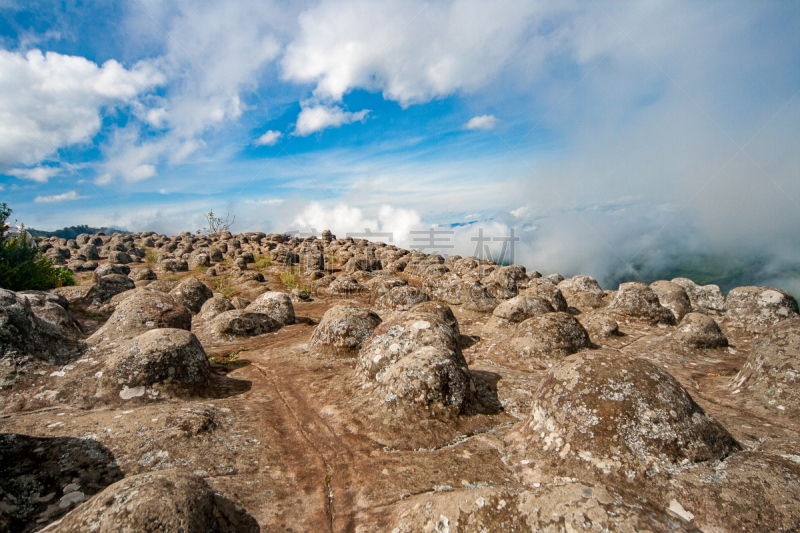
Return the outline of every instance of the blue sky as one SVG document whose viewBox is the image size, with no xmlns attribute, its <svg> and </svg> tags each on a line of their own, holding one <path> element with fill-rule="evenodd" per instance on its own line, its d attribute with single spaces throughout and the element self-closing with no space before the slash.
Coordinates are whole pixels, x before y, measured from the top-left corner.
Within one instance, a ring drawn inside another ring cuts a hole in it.
<svg viewBox="0 0 800 533">
<path fill-rule="evenodd" d="M 238 1 L 22 2 L 0 0 L 0 196 L 26 225 L 47 230 L 80 223 L 173 233 L 201 228 L 205 211 L 235 214 L 238 231 L 332 230 L 336 232 L 392 232 L 396 244 L 411 246 L 411 231 L 454 226 L 453 252 L 473 254 L 478 228 L 493 236 L 520 235 L 515 259 L 538 270 L 591 274 L 601 279 L 627 263 L 665 264 L 674 255 L 702 252 L 768 257 L 776 282 L 795 288 L 783 273 L 799 263 L 800 161 L 800 4 L 793 2 L 473 2 L 310 2 L 288 3 Z"/>
</svg>

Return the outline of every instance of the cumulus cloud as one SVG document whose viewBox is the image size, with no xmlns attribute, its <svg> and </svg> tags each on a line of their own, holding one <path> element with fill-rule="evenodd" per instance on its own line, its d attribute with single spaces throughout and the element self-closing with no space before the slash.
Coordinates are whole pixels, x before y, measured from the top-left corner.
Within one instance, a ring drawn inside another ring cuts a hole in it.
<svg viewBox="0 0 800 533">
<path fill-rule="evenodd" d="M 297 118 L 295 129 L 292 135 L 299 136 L 306 136 L 316 132 L 329 128 L 333 128 L 359 121 L 364 121 L 370 110 L 364 110 L 357 112 L 348 112 L 337 106 L 313 105 L 309 107 L 303 107 Z"/>
<path fill-rule="evenodd" d="M 0 49 L 0 97 L 4 105 L 0 109 L 0 166 L 33 165 L 54 154 L 61 148 L 90 140 L 100 129 L 102 108 L 127 102 L 151 87 L 163 83 L 165 77 L 150 65 L 141 63 L 128 70 L 115 60 L 110 60 L 99 66 L 83 57 L 31 50 L 24 54 Z"/>
<path fill-rule="evenodd" d="M 315 96 L 338 100 L 354 87 L 383 92 L 384 97 L 406 106 L 462 90 L 471 91 L 484 85 L 506 65 L 528 40 L 531 28 L 548 13 L 563 11 L 561 7 L 531 2 L 507 1 L 487 3 L 474 0 L 432 3 L 399 1 L 373 2 L 364 0 L 345 4 L 327 0 L 299 15 L 300 34 L 288 47 L 282 62 L 283 74 L 287 80 L 316 84 Z"/>
<path fill-rule="evenodd" d="M 382 205 L 372 216 L 366 215 L 362 209 L 344 204 L 326 205 L 319 202 L 312 202 L 303 207 L 299 215 L 295 216 L 291 223 L 294 229 L 302 231 L 315 230 L 319 232 L 329 228 L 337 237 L 344 237 L 349 234 L 354 237 L 391 243 L 400 246 L 410 246 L 412 239 L 411 230 L 417 228 L 421 222 L 420 216 L 415 210 L 399 208 L 386 204 Z"/>
<path fill-rule="evenodd" d="M 463 129 L 470 130 L 492 130 L 501 122 L 493 115 L 482 115 L 480 116 L 475 116 L 463 125 Z"/>
<path fill-rule="evenodd" d="M 84 196 L 79 196 L 77 191 L 73 190 L 61 194 L 45 196 L 37 196 L 34 200 L 35 203 L 56 203 L 81 199 L 87 198 Z"/>
<path fill-rule="evenodd" d="M 38 167 L 23 169 L 15 169 L 5 172 L 8 174 L 23 179 L 35 181 L 41 183 L 45 183 L 52 177 L 58 175 L 61 171 L 61 169 L 57 167 L 40 166 Z"/>
<path fill-rule="evenodd" d="M 257 146 L 272 146 L 276 144 L 280 139 L 282 137 L 282 133 L 280 131 L 272 130 L 268 130 L 262 135 L 257 138 L 253 143 Z"/>
</svg>

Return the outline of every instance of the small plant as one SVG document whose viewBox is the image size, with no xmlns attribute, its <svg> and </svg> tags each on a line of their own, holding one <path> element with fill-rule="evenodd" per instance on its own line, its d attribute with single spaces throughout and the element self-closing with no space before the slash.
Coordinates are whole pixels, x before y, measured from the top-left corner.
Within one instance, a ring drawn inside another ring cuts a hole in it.
<svg viewBox="0 0 800 533">
<path fill-rule="evenodd" d="M 226 275 L 213 278 L 212 282 L 215 291 L 219 293 L 228 298 L 232 298 L 237 296 L 237 292 L 231 283 L 230 276 Z"/>
<path fill-rule="evenodd" d="M 228 214 L 224 220 L 215 216 L 213 210 L 204 215 L 207 222 L 207 226 L 200 229 L 196 232 L 198 235 L 203 234 L 215 233 L 223 231 L 228 231 L 235 221 L 235 216 L 229 222 L 230 215 Z"/>
<path fill-rule="evenodd" d="M 146 248 L 145 261 L 149 268 L 156 264 L 157 260 L 157 254 L 154 248 Z"/>
<path fill-rule="evenodd" d="M 102 317 L 99 315 L 95 313 L 91 312 L 87 312 L 86 315 L 89 318 L 96 321 L 100 321 Z"/>
<path fill-rule="evenodd" d="M 297 282 L 295 277 L 296 271 L 295 267 L 291 269 L 280 273 L 279 277 L 282 284 L 289 289 L 293 289 L 297 286 Z"/>
<path fill-rule="evenodd" d="M 263 273 L 263 270 L 271 266 L 272 262 L 271 257 L 258 254 L 255 254 L 254 257 L 255 261 L 253 264 L 253 268 L 258 271 Z"/>
<path fill-rule="evenodd" d="M 237 364 L 242 363 L 239 359 L 239 354 L 244 351 L 249 351 L 249 348 L 243 347 L 239 347 L 228 355 L 220 359 L 218 359 L 208 354 L 207 355 L 210 361 L 217 364 L 224 365 L 233 365 Z"/>
<path fill-rule="evenodd" d="M 179 276 L 175 275 L 172 275 L 168 277 L 168 281 L 180 281 L 181 278 Z"/>
</svg>

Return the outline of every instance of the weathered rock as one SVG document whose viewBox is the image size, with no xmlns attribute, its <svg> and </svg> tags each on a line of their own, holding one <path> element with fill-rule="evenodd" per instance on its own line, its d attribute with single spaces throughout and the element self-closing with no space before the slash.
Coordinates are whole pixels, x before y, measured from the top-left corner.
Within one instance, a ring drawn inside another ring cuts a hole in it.
<svg viewBox="0 0 800 533">
<path fill-rule="evenodd" d="M 399 533 L 422 531 L 466 531 L 473 532 L 516 531 L 552 533 L 564 533 L 582 531 L 589 533 L 625 532 L 701 533 L 685 520 L 659 505 L 640 496 L 609 486 L 596 483 L 565 480 L 555 484 L 536 483 L 534 489 L 523 491 L 493 488 L 461 489 L 431 492 L 401 500 L 395 504 L 390 518 L 369 531 L 391 531 Z M 362 522 L 372 524 L 378 521 L 372 515 L 362 517 Z"/>
<path fill-rule="evenodd" d="M 3 473 L 3 478 L 0 482 L 0 499 L 3 509 L 0 513 L 0 531 L 28 532 L 37 530 L 65 514 L 87 499 L 123 477 L 113 454 L 96 440 L 85 438 L 57 437 L 53 438 L 39 437 L 3 432 L 0 436 L 0 469 Z"/>
<path fill-rule="evenodd" d="M 291 299 L 287 294 L 280 292 L 266 292 L 257 297 L 247 308 L 247 310 L 266 314 L 272 318 L 282 326 L 290 325 L 295 323 L 295 314 Z"/>
<path fill-rule="evenodd" d="M 157 280 L 157 275 L 152 269 L 148 268 L 137 268 L 132 271 L 130 275 L 131 279 L 135 281 Z"/>
<path fill-rule="evenodd" d="M 343 274 L 338 277 L 332 282 L 327 287 L 329 294 L 333 296 L 341 296 L 345 297 L 356 296 L 364 293 L 368 290 L 364 286 L 360 284 L 349 274 Z"/>
<path fill-rule="evenodd" d="M 108 255 L 108 259 L 109 263 L 122 264 L 127 264 L 131 262 L 131 257 L 128 253 L 121 251 L 110 251 Z"/>
<path fill-rule="evenodd" d="M 672 312 L 661 305 L 655 292 L 645 284 L 637 282 L 620 283 L 618 291 L 607 307 L 608 310 L 622 316 L 644 321 L 654 324 L 675 324 L 675 317 Z"/>
<path fill-rule="evenodd" d="M 493 294 L 496 298 L 503 300 L 515 297 L 518 293 L 517 282 L 523 282 L 527 283 L 528 279 L 526 272 L 525 267 L 520 265 L 511 265 L 498 268 L 491 273 L 486 280 L 487 285 L 489 285 L 489 292 Z"/>
<path fill-rule="evenodd" d="M 688 278 L 677 278 L 670 280 L 674 283 L 679 285 L 684 288 L 689 298 L 693 311 L 714 315 L 724 314 L 725 310 L 725 298 L 720 290 L 719 286 L 711 284 L 702 286 L 697 284 Z"/>
<path fill-rule="evenodd" d="M 49 533 L 75 533 L 89 531 L 100 533 L 155 533 L 159 532 L 194 533 L 257 533 L 260 529 L 256 521 L 244 512 L 215 494 L 203 479 L 187 472 L 175 470 L 157 471 L 127 477 L 110 486 L 60 520 L 41 531 Z"/>
<path fill-rule="evenodd" d="M 410 285 L 395 286 L 376 300 L 376 308 L 403 311 L 408 310 L 416 304 L 430 300 L 427 294 L 418 288 Z"/>
<path fill-rule="evenodd" d="M 395 313 L 376 327 L 371 337 L 365 342 L 358 355 L 357 374 L 368 382 L 375 380 L 378 375 L 407 355 L 424 347 L 441 348 L 456 357 L 457 366 L 467 366 L 459 349 L 460 334 L 454 316 L 451 320 L 445 315 L 449 308 L 432 307 L 433 301 L 416 306 L 407 312 Z"/>
<path fill-rule="evenodd" d="M 125 276 L 129 275 L 131 271 L 130 267 L 126 265 L 122 264 L 114 264 L 108 263 L 103 265 L 96 268 L 93 273 L 92 276 L 93 281 L 97 282 L 101 277 L 111 274 L 117 274 Z"/>
<path fill-rule="evenodd" d="M 245 309 L 236 309 L 221 313 L 214 318 L 211 324 L 212 331 L 218 335 L 243 336 L 255 336 L 273 332 L 279 330 L 282 325 L 266 314 L 249 311 Z"/>
<path fill-rule="evenodd" d="M 169 293 L 175 300 L 183 305 L 190 310 L 193 314 L 199 313 L 203 303 L 213 296 L 213 291 L 198 279 L 193 277 L 189 277 L 184 279 L 173 289 Z"/>
<path fill-rule="evenodd" d="M 97 281 L 89 290 L 85 299 L 89 302 L 91 307 L 99 307 L 107 303 L 116 295 L 135 288 L 135 284 L 133 280 L 126 276 L 118 274 L 111 274 L 100 277 Z"/>
<path fill-rule="evenodd" d="M 12 378 L 16 368 L 23 366 L 28 362 L 35 360 L 48 362 L 52 364 L 63 364 L 81 352 L 81 346 L 74 343 L 67 342 L 63 330 L 57 325 L 38 317 L 32 309 L 30 300 L 24 295 L 18 295 L 11 291 L 0 289 L 0 358 L 3 362 L 3 368 L 0 372 L 5 378 Z"/>
<path fill-rule="evenodd" d="M 541 298 L 549 302 L 555 311 L 562 312 L 567 310 L 567 303 L 559 288 L 550 280 L 546 278 L 534 278 L 528 282 L 527 288 L 523 292 L 524 294 Z"/>
<path fill-rule="evenodd" d="M 588 333 L 576 318 L 564 312 L 554 312 L 532 317 L 518 324 L 515 328 L 511 337 L 505 343 L 511 357 L 524 360 L 534 360 L 538 363 L 550 363 L 563 358 L 578 351 L 591 347 L 591 343 Z"/>
<path fill-rule="evenodd" d="M 133 338 L 149 330 L 160 328 L 174 328 L 186 330 L 191 330 L 192 316 L 188 309 L 166 294 L 141 288 L 131 291 L 130 295 L 117 305 L 116 309 L 111 316 L 101 328 L 87 339 L 87 345 L 96 346 L 110 342 L 114 343 Z"/>
<path fill-rule="evenodd" d="M 723 347 L 728 345 L 728 340 L 714 319 L 707 315 L 700 313 L 691 312 L 685 315 L 681 321 L 673 336 L 679 341 L 698 348 L 710 348 Z"/>
<path fill-rule="evenodd" d="M 189 267 L 187 261 L 180 259 L 163 259 L 159 264 L 160 269 L 165 272 L 169 272 L 188 271 Z"/>
<path fill-rule="evenodd" d="M 667 281 L 662 280 L 653 282 L 649 286 L 657 295 L 661 305 L 671 311 L 675 317 L 676 322 L 680 322 L 683 317 L 688 313 L 692 312 L 692 306 L 689 298 L 684 288 L 680 285 Z"/>
<path fill-rule="evenodd" d="M 453 280 L 445 279 L 441 280 L 429 279 L 423 283 L 423 290 L 433 297 L 450 305 L 461 305 L 464 309 L 481 313 L 490 313 L 500 304 L 499 300 L 488 291 L 488 287 L 477 281 L 471 282 L 464 280 Z"/>
<path fill-rule="evenodd" d="M 742 451 L 731 456 L 719 463 L 688 470 L 677 476 L 670 488 L 672 494 L 667 496 L 671 508 L 678 502 L 684 514 L 691 512 L 692 522 L 704 531 L 739 531 L 757 533 L 769 531 L 781 532 L 796 531 L 800 520 L 800 495 L 797 489 L 800 484 L 800 464 L 795 460 L 775 454 L 758 451 Z"/>
<path fill-rule="evenodd" d="M 223 312 L 236 309 L 230 299 L 221 295 L 216 295 L 204 302 L 204 303 L 197 318 L 201 320 L 210 320 Z"/>
<path fill-rule="evenodd" d="M 760 405 L 771 411 L 787 414 L 795 418 L 800 418 L 800 316 L 782 321 L 762 334 L 750 352 L 744 366 L 731 382 L 731 387 L 735 394 L 743 393 L 748 404 Z"/>
<path fill-rule="evenodd" d="M 445 348 L 432 346 L 425 346 L 414 351 L 393 362 L 375 377 L 383 402 L 394 408 L 409 408 L 426 411 L 432 416 L 452 417 L 462 412 L 470 392 L 474 387 L 467 367 L 462 357 Z"/>
<path fill-rule="evenodd" d="M 171 385 L 197 387 L 205 385 L 210 375 L 210 365 L 202 345 L 194 334 L 186 330 L 174 329 L 153 329 L 123 343 L 117 348 L 106 354 L 101 379 L 101 388 L 104 392 L 117 394 L 124 400 L 145 395 L 145 390 L 158 385 Z"/>
<path fill-rule="evenodd" d="M 619 335 L 619 326 L 617 322 L 610 317 L 597 313 L 584 313 L 577 317 L 579 321 L 587 331 L 591 338 L 602 339 L 617 335 Z"/>
<path fill-rule="evenodd" d="M 726 302 L 725 324 L 731 327 L 739 328 L 752 333 L 759 333 L 785 319 L 794 317 L 798 315 L 798 305 L 795 299 L 788 293 L 782 290 L 769 287 L 746 286 L 733 289 L 728 295 Z"/>
<path fill-rule="evenodd" d="M 693 464 L 722 459 L 742 448 L 724 428 L 700 408 L 681 385 L 668 373 L 643 359 L 631 358 L 609 351 L 597 351 L 572 355 L 555 365 L 548 373 L 535 394 L 534 405 L 528 420 L 516 426 L 506 439 L 516 452 L 534 458 L 543 478 L 571 476 L 584 480 L 594 478 L 623 484 L 646 483 L 660 473 L 676 474 Z"/>
<path fill-rule="evenodd" d="M 354 357 L 381 322 L 381 318 L 375 313 L 369 309 L 350 302 L 346 302 L 335 306 L 326 311 L 313 333 L 309 342 L 309 346 L 318 352 L 343 357 Z"/>
<path fill-rule="evenodd" d="M 582 275 L 578 275 L 570 279 L 566 279 L 558 283 L 557 287 L 562 293 L 568 305 L 578 308 L 599 308 L 605 306 L 604 293 L 597 280 L 590 276 Z"/>
<path fill-rule="evenodd" d="M 533 294 L 524 292 L 519 295 L 503 302 L 494 309 L 491 319 L 487 323 L 487 328 L 506 328 L 511 327 L 529 318 L 555 311 L 549 301 Z"/>
</svg>

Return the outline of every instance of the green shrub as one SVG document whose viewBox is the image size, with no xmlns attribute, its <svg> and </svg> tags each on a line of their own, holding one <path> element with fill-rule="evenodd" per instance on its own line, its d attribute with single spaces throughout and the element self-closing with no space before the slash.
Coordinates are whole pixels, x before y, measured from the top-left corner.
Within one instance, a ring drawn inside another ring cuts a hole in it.
<svg viewBox="0 0 800 533">
<path fill-rule="evenodd" d="M 253 268 L 258 271 L 263 273 L 263 270 L 267 268 L 271 265 L 272 261 L 271 257 L 258 254 L 255 254 L 254 257 L 255 261 L 253 265 Z"/>
<path fill-rule="evenodd" d="M 289 289 L 295 288 L 297 284 L 296 279 L 294 275 L 295 273 L 294 269 L 291 269 L 291 271 L 285 271 L 280 273 L 280 280 L 283 285 Z"/>
<path fill-rule="evenodd" d="M 0 206 L 0 288 L 8 289 L 13 291 L 28 290 L 47 290 L 58 287 L 76 284 L 73 273 L 69 270 L 56 267 L 50 259 L 45 256 L 25 230 L 18 236 L 10 236 L 6 234 L 8 226 L 6 222 L 12 210 L 3 202 Z"/>
</svg>

